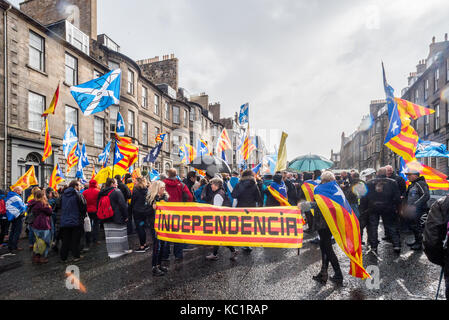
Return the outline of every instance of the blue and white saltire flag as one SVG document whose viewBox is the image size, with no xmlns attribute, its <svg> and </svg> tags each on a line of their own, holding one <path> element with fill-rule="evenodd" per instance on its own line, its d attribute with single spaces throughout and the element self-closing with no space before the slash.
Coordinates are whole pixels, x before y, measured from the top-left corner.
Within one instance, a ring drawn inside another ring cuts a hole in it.
<svg viewBox="0 0 449 320">
<path fill-rule="evenodd" d="M 157 170 L 153 169 L 152 169 L 150 173 L 150 180 L 151 182 L 160 180 L 160 175 Z"/>
<path fill-rule="evenodd" d="M 104 167 L 105 167 L 108 161 L 110 150 L 111 145 L 111 141 L 109 141 L 102 153 L 98 156 L 98 160 L 100 164 Z"/>
<path fill-rule="evenodd" d="M 435 157 L 444 157 L 449 158 L 449 152 L 447 149 L 446 145 L 441 143 L 436 142 L 419 140 L 418 143 L 415 155 L 416 158 Z"/>
<path fill-rule="evenodd" d="M 64 135 L 63 140 L 63 149 L 64 157 L 66 160 L 70 152 L 73 148 L 78 142 L 76 131 L 73 125 L 71 125 L 67 130 Z"/>
<path fill-rule="evenodd" d="M 144 159 L 143 162 L 146 163 L 155 163 L 156 160 L 159 155 L 160 152 L 162 147 L 163 143 L 160 143 L 156 145 Z"/>
<path fill-rule="evenodd" d="M 103 111 L 111 105 L 118 105 L 120 102 L 120 91 L 121 71 L 120 69 L 116 69 L 98 78 L 76 86 L 70 87 L 71 93 L 84 115 L 87 116 Z"/>
<path fill-rule="evenodd" d="M 115 165 L 121 161 L 124 157 L 123 153 L 122 155 L 118 147 L 117 142 L 116 140 L 115 145 L 114 154 L 114 158 L 113 165 Z"/>
<path fill-rule="evenodd" d="M 407 166 L 403 158 L 401 156 L 400 158 L 400 169 L 399 174 L 407 183 L 408 179 L 406 174 L 407 170 Z"/>
<path fill-rule="evenodd" d="M 262 166 L 262 163 L 259 163 L 257 166 L 252 169 L 252 171 L 256 174 L 258 174 Z"/>
<path fill-rule="evenodd" d="M 239 121 L 240 125 L 244 125 L 244 124 L 248 123 L 249 119 L 249 103 L 247 103 L 243 105 L 240 107 Z"/>
<path fill-rule="evenodd" d="M 83 169 L 84 168 L 90 164 L 88 160 L 86 149 L 86 147 L 84 143 L 83 144 L 79 158 L 78 165 L 79 167 Z"/>
<path fill-rule="evenodd" d="M 117 115 L 116 131 L 117 135 L 122 136 L 126 135 L 125 134 L 125 127 L 123 118 L 120 112 L 118 112 Z"/>
</svg>

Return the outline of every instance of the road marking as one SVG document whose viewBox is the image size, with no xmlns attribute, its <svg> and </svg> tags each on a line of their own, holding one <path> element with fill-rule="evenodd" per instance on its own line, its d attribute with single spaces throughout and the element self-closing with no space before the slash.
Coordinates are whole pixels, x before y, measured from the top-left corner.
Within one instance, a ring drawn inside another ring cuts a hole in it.
<svg viewBox="0 0 449 320">
<path fill-rule="evenodd" d="M 396 279 L 397 282 L 407 294 L 409 296 L 413 298 L 423 299 L 425 300 L 429 300 L 429 298 L 424 296 L 420 296 L 412 294 L 406 287 L 403 282 L 403 279 Z"/>
</svg>

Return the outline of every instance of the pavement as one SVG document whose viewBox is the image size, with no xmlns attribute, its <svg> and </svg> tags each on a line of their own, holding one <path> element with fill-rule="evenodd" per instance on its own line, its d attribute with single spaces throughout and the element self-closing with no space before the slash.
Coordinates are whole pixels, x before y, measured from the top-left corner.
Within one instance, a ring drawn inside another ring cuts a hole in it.
<svg viewBox="0 0 449 320">
<path fill-rule="evenodd" d="M 145 253 L 134 253 L 115 259 L 110 259 L 107 255 L 104 240 L 84 254 L 84 258 L 76 263 L 62 263 L 55 252 L 50 252 L 49 263 L 45 265 L 32 265 L 27 240 L 22 240 L 19 245 L 25 249 L 14 256 L 0 255 L 0 300 L 20 299 L 73 300 L 93 299 L 120 300 L 136 299 L 155 300 L 434 300 L 436 293 L 441 269 L 428 261 L 424 253 L 411 251 L 405 243 L 412 235 L 402 235 L 403 249 L 400 256 L 395 254 L 391 244 L 382 241 L 378 248 L 378 257 L 364 248 L 363 260 L 365 268 L 374 268 L 378 281 L 356 279 L 348 275 L 349 267 L 349 260 L 337 245 L 333 245 L 345 275 L 344 286 L 339 288 L 329 281 L 323 286 L 312 280 L 312 276 L 319 272 L 321 263 L 321 254 L 318 246 L 309 242 L 313 237 L 305 233 L 303 247 L 298 255 L 298 249 L 254 248 L 250 255 L 241 250 L 236 262 L 229 260 L 230 252 L 226 247 L 220 248 L 219 261 L 208 261 L 204 257 L 211 252 L 212 246 L 196 246 L 195 250 L 184 253 L 184 261 L 175 264 L 173 254 L 168 265 L 169 271 L 164 277 L 153 277 L 151 270 L 151 249 Z M 74 264 L 79 270 L 79 278 L 86 291 L 67 289 L 66 284 L 66 268 Z M 138 242 L 136 235 L 129 237 L 130 248 L 137 248 Z M 440 291 L 440 299 L 444 300 L 444 282 Z M 333 275 L 332 267 L 329 267 L 329 275 Z"/>
</svg>

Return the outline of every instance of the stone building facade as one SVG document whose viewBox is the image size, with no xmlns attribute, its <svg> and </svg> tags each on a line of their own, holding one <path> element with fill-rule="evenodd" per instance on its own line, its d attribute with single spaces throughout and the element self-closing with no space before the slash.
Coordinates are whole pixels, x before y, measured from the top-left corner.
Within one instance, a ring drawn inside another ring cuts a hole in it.
<svg viewBox="0 0 449 320">
<path fill-rule="evenodd" d="M 96 0 L 31 0 L 23 2 L 20 10 L 12 6 L 6 1 L 0 0 L 0 49 L 4 58 L 0 66 L 0 98 L 2 102 L 0 110 L 0 170 L 4 176 L 0 184 L 5 188 L 15 182 L 30 166 L 34 164 L 40 185 L 47 185 L 54 163 L 59 162 L 65 173 L 65 161 L 62 154 L 62 141 L 65 131 L 71 124 L 75 125 L 80 141 L 86 144 L 90 164 L 84 171 L 86 177 L 90 177 L 92 169 L 99 169 L 98 156 L 114 132 L 117 114 L 119 110 L 125 121 L 126 133 L 140 148 L 138 165 L 146 170 L 148 166 L 142 160 L 155 145 L 155 136 L 162 132 L 168 134 L 162 152 L 154 167 L 162 172 L 171 167 L 177 168 L 184 175 L 188 168 L 179 162 L 178 147 L 186 142 L 196 146 L 197 139 L 201 137 L 215 150 L 218 137 L 224 126 L 219 120 L 221 107 L 215 103 L 209 111 L 209 104 L 204 105 L 186 95 L 186 90 L 178 87 L 178 59 L 171 55 L 164 55 L 161 61 L 155 58 L 137 61 L 119 52 L 118 48 L 105 34 L 97 37 Z M 70 93 L 70 86 L 83 83 L 117 68 L 122 69 L 120 105 L 111 107 L 100 113 L 87 117 L 82 114 Z M 55 115 L 48 116 L 53 152 L 51 157 L 42 162 L 44 143 L 42 113 L 48 106 L 59 83 L 60 95 Z M 73 168 L 68 179 L 76 175 Z"/>
<path fill-rule="evenodd" d="M 448 104 L 449 94 L 449 44 L 448 37 L 446 33 L 443 41 L 437 42 L 434 36 L 432 40 L 427 58 L 418 61 L 415 71 L 410 73 L 408 79 L 408 86 L 401 91 L 401 98 L 435 110 L 434 114 L 422 117 L 411 122 L 421 140 L 433 141 L 445 144 L 449 149 L 449 108 Z M 341 159 L 339 167 L 347 169 L 352 167 L 361 170 L 368 168 L 377 168 L 390 164 L 397 170 L 400 166 L 399 157 L 384 145 L 385 138 L 389 125 L 388 113 L 385 100 L 376 100 L 371 102 L 369 118 L 373 120 L 367 131 L 364 124 L 350 137 L 342 136 L 340 153 Z M 430 157 L 419 160 L 449 176 L 449 160 L 444 158 Z M 357 156 L 357 149 L 361 157 Z M 363 119 L 362 124 L 367 123 Z"/>
</svg>

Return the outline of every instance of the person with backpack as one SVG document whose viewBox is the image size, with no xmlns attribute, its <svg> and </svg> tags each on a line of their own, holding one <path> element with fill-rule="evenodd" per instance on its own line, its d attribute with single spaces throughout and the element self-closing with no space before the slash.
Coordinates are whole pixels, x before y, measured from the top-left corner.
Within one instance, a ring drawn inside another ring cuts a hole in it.
<svg viewBox="0 0 449 320">
<path fill-rule="evenodd" d="M 84 220 L 87 214 L 87 207 L 85 199 L 79 191 L 82 187 L 80 183 L 76 180 L 70 181 L 70 183 L 68 188 L 64 190 L 61 200 L 60 236 L 62 241 L 60 252 L 60 258 L 64 263 L 67 259 L 70 250 L 72 254 L 75 262 L 79 261 L 82 257 L 80 255 L 80 242 L 83 232 Z"/>
<path fill-rule="evenodd" d="M 215 206 L 220 206 L 231 207 L 231 203 L 223 187 L 223 181 L 219 178 L 214 178 L 210 180 L 211 189 L 213 193 L 212 195 L 212 199 L 210 203 Z M 214 261 L 218 260 L 218 256 L 219 246 L 214 246 L 213 253 L 205 257 L 208 260 Z M 233 261 L 236 261 L 237 256 L 240 252 L 232 246 L 227 246 L 231 253 L 231 257 L 229 258 Z"/>
<path fill-rule="evenodd" d="M 45 248 L 43 253 L 41 254 L 33 250 L 33 254 L 32 259 L 33 264 L 43 264 L 48 263 L 48 258 L 47 258 L 50 246 L 51 246 L 51 216 L 53 211 L 48 201 L 44 191 L 40 190 L 34 193 L 34 198 L 29 202 L 29 206 L 31 209 L 31 213 L 33 216 L 33 222 L 31 226 L 34 233 L 36 239 L 42 239 L 45 244 Z"/>
<path fill-rule="evenodd" d="M 130 205 L 136 228 L 136 231 L 139 237 L 140 247 L 134 251 L 138 253 L 142 253 L 146 252 L 150 248 L 146 241 L 146 237 L 145 224 L 150 212 L 150 207 L 147 202 L 148 184 L 145 178 L 141 177 L 138 177 L 134 186 L 133 191 L 131 203 Z"/>
<path fill-rule="evenodd" d="M 193 202 L 193 197 L 188 188 L 188 187 L 177 178 L 177 170 L 174 168 L 167 170 L 168 178 L 162 181 L 165 183 L 166 190 L 169 196 L 169 202 Z M 175 261 L 179 262 L 183 260 L 183 250 L 185 247 L 185 245 L 180 243 L 174 243 L 173 248 L 173 252 L 175 256 Z M 169 256 L 170 250 L 170 242 L 166 247 L 163 255 L 165 260 L 167 260 Z"/>
<path fill-rule="evenodd" d="M 29 248 L 31 250 L 33 250 L 33 247 L 35 242 L 35 238 L 34 233 L 32 229 L 32 227 L 34 216 L 32 215 L 30 206 L 28 206 L 25 215 L 25 219 L 26 231 L 28 232 Z M 32 188 L 30 196 L 27 199 L 27 204 L 29 204 L 35 197 L 35 193 L 41 190 L 40 187 L 37 186 Z"/>
<path fill-rule="evenodd" d="M 87 208 L 87 212 L 90 220 L 91 226 L 91 232 L 85 232 L 86 240 L 86 247 L 89 248 L 93 242 L 93 244 L 98 244 L 99 225 L 99 221 L 97 215 L 97 208 L 98 196 L 100 192 L 97 180 L 92 179 L 89 183 L 89 188 L 83 191 L 83 195 L 86 200 Z"/>
<path fill-rule="evenodd" d="M 99 219 L 103 221 L 104 225 L 107 251 L 110 258 L 117 258 L 132 252 L 129 248 L 127 231 L 128 211 L 128 206 L 122 192 L 118 189 L 118 185 L 116 180 L 112 178 L 108 178 L 103 189 L 100 192 L 98 198 L 97 215 Z"/>
<path fill-rule="evenodd" d="M 27 206 L 22 199 L 22 195 L 23 189 L 19 186 L 18 186 L 8 193 L 5 200 L 6 212 L 7 218 L 11 225 L 10 233 L 8 241 L 8 246 L 9 252 L 13 254 L 18 251 L 22 251 L 24 249 L 18 247 L 18 242 L 20 235 L 22 231 L 23 220 L 24 213 L 26 212 Z"/>
<path fill-rule="evenodd" d="M 168 193 L 166 191 L 164 182 L 160 181 L 156 181 L 151 184 L 151 188 L 147 195 L 146 200 L 148 204 L 149 208 L 149 220 L 150 230 L 152 238 L 153 243 L 152 262 L 152 270 L 153 276 L 164 276 L 168 272 L 167 268 L 161 265 L 165 249 L 168 244 L 166 241 L 159 240 L 156 233 L 155 228 L 155 220 L 156 206 L 157 202 L 167 202 L 169 197 Z"/>
<path fill-rule="evenodd" d="M 8 233 L 9 226 L 9 222 L 7 218 L 5 200 L 6 194 L 4 190 L 0 190 L 0 248 L 2 248 L 5 237 Z"/>
<path fill-rule="evenodd" d="M 448 195 L 437 200 L 432 206 L 428 214 L 423 233 L 423 242 L 424 252 L 429 261 L 442 267 L 445 280 L 446 288 L 445 292 L 446 300 L 449 300 L 449 251 L 448 247 L 449 237 L 449 197 Z"/>
</svg>

